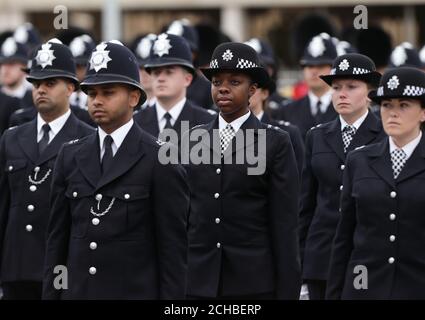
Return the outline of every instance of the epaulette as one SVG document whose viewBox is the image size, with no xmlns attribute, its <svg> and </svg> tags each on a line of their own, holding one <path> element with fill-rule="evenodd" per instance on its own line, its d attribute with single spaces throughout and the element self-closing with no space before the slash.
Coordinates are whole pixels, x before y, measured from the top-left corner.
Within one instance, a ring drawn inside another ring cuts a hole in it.
<svg viewBox="0 0 425 320">
<path fill-rule="evenodd" d="M 9 128 L 8 129 L 8 130 L 12 130 L 17 128 L 17 126 L 13 126 Z"/>
<path fill-rule="evenodd" d="M 320 123 L 318 124 L 317 125 L 312 127 L 311 130 L 318 128 L 323 124 Z"/>
<path fill-rule="evenodd" d="M 14 114 L 20 114 L 24 112 L 27 108 L 22 108 L 18 109 L 15 111 L 14 110 Z"/>
<path fill-rule="evenodd" d="M 353 150 L 359 150 L 365 147 L 367 145 L 363 145 L 361 146 L 357 147 Z"/>
<path fill-rule="evenodd" d="M 66 143 L 69 145 L 71 145 L 76 143 L 81 139 L 74 139 L 76 140 L 72 140 Z"/>
<path fill-rule="evenodd" d="M 279 125 L 290 126 L 290 122 L 282 120 L 279 120 L 278 123 Z"/>
<path fill-rule="evenodd" d="M 205 110 L 212 115 L 216 115 L 218 113 L 216 111 L 209 109 Z"/>
<path fill-rule="evenodd" d="M 161 146 L 167 143 L 161 140 L 162 139 L 157 139 L 156 142 L 159 146 Z"/>
</svg>

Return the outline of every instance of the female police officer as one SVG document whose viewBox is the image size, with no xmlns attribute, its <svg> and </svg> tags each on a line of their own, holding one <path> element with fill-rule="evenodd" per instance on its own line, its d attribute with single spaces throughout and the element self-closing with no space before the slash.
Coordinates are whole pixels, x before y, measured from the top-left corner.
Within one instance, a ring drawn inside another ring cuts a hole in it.
<svg viewBox="0 0 425 320">
<path fill-rule="evenodd" d="M 379 143 L 362 148 L 349 154 L 344 175 L 344 186 L 341 203 L 342 212 L 333 247 L 328 284 L 327 297 L 334 299 L 425 299 L 425 253 L 423 249 L 425 225 L 423 187 L 425 176 L 425 142 L 421 129 L 422 124 L 425 120 L 425 73 L 417 69 L 406 67 L 388 70 L 384 75 L 376 92 L 371 92 L 370 97 L 381 105 L 381 115 L 384 128 L 389 137 Z"/>
<path fill-rule="evenodd" d="M 375 66 L 371 59 L 363 55 L 353 53 L 339 56 L 334 61 L 330 75 L 320 77 L 333 88 L 332 99 L 333 105 L 339 117 L 332 121 L 312 128 L 306 135 L 306 156 L 303 170 L 300 219 L 300 245 L 303 262 L 303 280 L 308 286 L 311 299 L 324 299 L 332 242 L 340 215 L 339 210 L 340 189 L 346 153 L 358 146 L 373 143 L 379 140 L 382 135 L 382 127 L 379 121 L 368 109 L 370 100 L 367 95 L 370 87 L 376 85 L 381 75 L 375 71 Z"/>
</svg>

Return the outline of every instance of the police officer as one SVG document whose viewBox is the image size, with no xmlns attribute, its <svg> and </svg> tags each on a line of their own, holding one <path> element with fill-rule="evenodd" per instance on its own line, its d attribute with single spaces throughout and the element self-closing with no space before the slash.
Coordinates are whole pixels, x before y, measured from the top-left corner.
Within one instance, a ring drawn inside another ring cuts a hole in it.
<svg viewBox="0 0 425 320">
<path fill-rule="evenodd" d="M 57 158 L 52 185 L 54 191 L 51 198 L 52 208 L 47 233 L 47 246 L 43 285 L 43 299 L 181 299 L 185 297 L 187 244 L 186 223 L 189 205 L 189 195 L 184 169 L 177 165 L 163 165 L 158 154 L 161 143 L 142 130 L 133 120 L 133 108 L 145 101 L 146 97 L 140 83 L 137 61 L 132 52 L 118 41 L 114 40 L 97 45 L 91 56 L 86 77 L 81 84 L 82 90 L 88 94 L 88 104 L 90 115 L 99 126 L 97 132 L 83 139 L 64 145 Z M 68 286 L 66 290 L 55 285 L 55 269 L 57 265 L 67 266 Z"/>
<path fill-rule="evenodd" d="M 310 128 L 320 123 L 327 122 L 335 119 L 337 115 L 331 103 L 332 97 L 332 93 L 330 87 L 319 78 L 320 75 L 326 75 L 330 73 L 332 64 L 337 55 L 336 49 L 332 40 L 328 34 L 324 33 L 313 37 L 305 49 L 304 54 L 300 61 L 303 71 L 304 78 L 308 87 L 308 94 L 304 97 L 289 104 L 283 108 L 279 118 L 298 126 L 304 139 L 307 132 Z"/>
<path fill-rule="evenodd" d="M 73 116 L 69 109 L 69 97 L 78 85 L 75 73 L 75 66 L 71 53 L 67 47 L 52 40 L 38 47 L 33 57 L 31 70 L 27 79 L 34 85 L 33 96 L 38 113 L 35 119 L 24 125 L 7 130 L 2 137 L 0 145 L 0 164 L 2 169 L 0 173 L 0 189 L 2 196 L 0 200 L 0 243 L 1 277 L 5 299 L 40 299 L 45 246 L 45 235 L 49 212 L 49 197 L 52 172 L 57 154 L 63 143 L 90 134 L 93 130 Z"/>
<path fill-rule="evenodd" d="M 407 42 L 404 42 L 394 48 L 391 54 L 389 63 L 387 68 L 406 67 L 413 67 L 422 69 L 425 65 L 420 58 L 419 53 L 415 47 L 411 43 Z"/>
<path fill-rule="evenodd" d="M 33 102 L 32 101 L 31 86 L 25 79 L 26 75 L 23 69 L 27 68 L 28 56 L 28 50 L 25 45 L 18 42 L 12 37 L 8 37 L 1 45 L 0 56 L 0 83 L 2 84 L 1 91 L 10 96 L 18 98 L 20 100 L 19 107 L 27 107 L 32 106 Z"/>
<path fill-rule="evenodd" d="M 195 127 L 189 132 L 201 137 L 191 148 L 200 143 L 206 147 L 202 149 L 202 157 L 208 156 L 209 161 L 198 164 L 192 161 L 186 167 L 191 193 L 191 206 L 189 223 L 188 286 L 188 297 L 194 299 L 297 299 L 300 287 L 300 275 L 297 238 L 298 178 L 295 158 L 289 135 L 277 127 L 261 123 L 249 110 L 249 98 L 255 93 L 257 85 L 263 86 L 268 78 L 266 70 L 260 66 L 256 51 L 246 44 L 230 42 L 219 45 L 214 51 L 209 68 L 202 69 L 206 77 L 212 81 L 212 98 L 221 113 L 210 123 Z M 257 150 L 259 158 L 256 168 L 251 168 L 245 157 L 246 150 Z M 248 143 L 237 143 L 242 140 Z"/>
<path fill-rule="evenodd" d="M 133 117 L 140 127 L 156 137 L 166 128 L 175 130 L 179 139 L 180 139 L 183 128 L 182 123 L 186 122 L 188 129 L 199 124 L 207 123 L 213 119 L 216 113 L 211 110 L 208 111 L 195 105 L 186 98 L 187 88 L 193 80 L 195 70 L 192 64 L 190 49 L 185 39 L 179 36 L 163 33 L 158 36 L 152 47 L 150 62 L 149 60 L 145 65 L 145 69 L 151 74 L 152 80 L 153 92 L 156 98 L 156 102 L 154 107 L 144 109 Z"/>
<path fill-rule="evenodd" d="M 306 155 L 302 178 L 302 184 L 300 218 L 300 245 L 303 262 L 303 280 L 308 286 L 310 300 L 324 300 L 332 242 L 340 215 L 339 208 L 340 193 L 342 189 L 342 175 L 345 168 L 344 164 L 347 152 L 359 146 L 379 141 L 383 136 L 382 127 L 378 118 L 368 110 L 369 102 L 368 94 L 369 90 L 377 85 L 380 75 L 376 70 L 372 60 L 363 55 L 353 53 L 340 56 L 334 61 L 330 75 L 320 76 L 325 83 L 333 88 L 332 99 L 333 105 L 339 116 L 334 120 L 311 129 L 307 134 L 306 141 Z"/>
<path fill-rule="evenodd" d="M 389 136 L 380 142 L 351 152 L 347 157 L 341 204 L 341 216 L 333 246 L 327 292 L 327 299 L 397 299 L 425 299 L 425 277 L 423 272 L 425 265 L 425 254 L 423 249 L 425 220 L 424 211 L 423 183 L 425 176 L 425 139 L 422 131 L 425 120 L 425 72 L 408 66 L 387 70 L 382 77 L 377 91 L 370 92 L 370 98 L 381 104 L 381 116 L 384 129 Z M 357 282 L 353 280 L 357 275 L 364 276 Z M 367 291 L 364 275 L 367 271 Z M 355 266 L 360 266 L 355 274 Z"/>
</svg>

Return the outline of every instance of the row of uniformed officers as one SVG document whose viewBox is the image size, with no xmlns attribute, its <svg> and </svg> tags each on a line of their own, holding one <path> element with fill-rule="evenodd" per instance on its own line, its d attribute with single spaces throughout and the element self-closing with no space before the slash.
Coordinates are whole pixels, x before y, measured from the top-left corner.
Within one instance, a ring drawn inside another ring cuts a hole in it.
<svg viewBox="0 0 425 320">
<path fill-rule="evenodd" d="M 179 36 L 161 34 L 153 42 L 150 59 L 145 65 L 156 87 L 156 103 L 133 116 L 133 109 L 146 101 L 146 94 L 140 84 L 137 60 L 128 48 L 115 41 L 99 44 L 92 52 L 86 75 L 80 86 L 88 95 L 89 114 L 98 127 L 96 133 L 69 111 L 69 97 L 79 85 L 70 49 L 54 40 L 44 43 L 34 53 L 28 79 L 33 85 L 33 99 L 38 112 L 34 121 L 5 131 L 0 144 L 0 249 L 0 275 L 5 299 L 88 299 L 298 299 L 302 283 L 306 285 L 311 299 L 412 299 L 425 297 L 422 269 L 425 262 L 421 254 L 422 222 L 421 183 L 425 177 L 424 148 L 421 125 L 425 120 L 425 74 L 414 67 L 390 69 L 381 77 L 368 57 L 358 54 L 345 54 L 333 60 L 330 74 L 320 78 L 332 88 L 331 100 L 338 117 L 306 132 L 304 157 L 303 144 L 279 127 L 261 124 L 265 98 L 260 93 L 270 87 L 269 75 L 260 64 L 257 53 L 246 44 L 226 43 L 216 47 L 209 67 L 201 70 L 211 82 L 211 97 L 221 113 L 215 115 L 191 105 L 185 97 L 186 89 L 195 75 L 188 46 Z M 157 153 L 164 143 L 154 138 L 166 128 L 178 129 L 182 120 L 188 120 L 191 126 L 204 129 L 211 140 L 216 133 L 221 143 L 217 150 L 211 143 L 209 153 L 221 155 L 220 164 L 161 165 Z M 265 173 L 247 175 L 248 164 L 224 163 L 227 158 L 236 159 L 236 136 L 249 129 L 256 129 L 255 150 L 259 150 L 260 129 L 265 129 Z M 54 270 L 59 264 L 67 267 L 67 286 L 59 286 Z M 360 287 L 356 285 L 356 266 L 364 266 L 368 272 Z M 371 100 L 381 105 L 380 118 L 368 109 Z M 301 191 L 298 180 L 302 168 Z"/>
</svg>

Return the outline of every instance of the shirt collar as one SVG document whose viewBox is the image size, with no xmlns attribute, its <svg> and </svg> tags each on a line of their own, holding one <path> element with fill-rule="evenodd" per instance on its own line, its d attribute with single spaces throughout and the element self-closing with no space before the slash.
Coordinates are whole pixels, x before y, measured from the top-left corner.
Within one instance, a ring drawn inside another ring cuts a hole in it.
<svg viewBox="0 0 425 320">
<path fill-rule="evenodd" d="M 251 113 L 249 110 L 247 113 L 240 117 L 236 119 L 230 123 L 236 133 L 240 128 L 244 122 L 248 119 Z M 220 131 L 224 129 L 228 123 L 222 118 L 221 113 L 219 116 L 219 129 Z"/>
<path fill-rule="evenodd" d="M 15 89 L 11 89 L 4 86 L 2 87 L 2 91 L 6 94 L 10 96 L 22 99 L 25 95 L 28 90 L 26 85 L 25 84 L 26 79 Z"/>
<path fill-rule="evenodd" d="M 406 160 L 410 157 L 419 143 L 421 139 L 422 135 L 422 131 L 420 130 L 419 134 L 417 137 L 401 148 L 397 147 L 390 135 L 389 139 L 390 153 L 396 149 L 401 149 L 405 152 L 406 156 Z"/>
<path fill-rule="evenodd" d="M 70 108 L 66 113 L 52 121 L 48 123 L 50 129 L 54 136 L 60 131 L 65 124 L 71 114 Z M 42 126 L 46 123 L 42 118 L 40 114 L 38 112 L 37 117 L 37 131 L 39 135 L 42 131 Z"/>
<path fill-rule="evenodd" d="M 156 109 L 157 113 L 158 121 L 161 121 L 166 113 L 168 112 L 171 116 L 172 120 L 176 121 L 178 118 L 185 104 L 187 99 L 185 98 L 184 98 L 177 103 L 168 111 L 163 107 L 162 106 L 159 101 L 156 101 Z"/>
<path fill-rule="evenodd" d="M 134 122 L 132 118 L 127 123 L 120 127 L 110 134 L 109 134 L 112 138 L 113 139 L 113 143 L 116 145 L 117 149 L 120 147 L 123 142 L 123 141 L 133 125 Z M 102 149 L 104 140 L 107 134 L 99 125 L 98 129 L 100 148 L 101 151 Z"/>
<path fill-rule="evenodd" d="M 367 109 L 366 113 L 356 120 L 356 121 L 351 125 L 355 127 L 356 131 L 357 131 L 366 118 L 368 114 L 369 111 Z M 341 132 L 345 127 L 345 126 L 349 125 L 343 118 L 340 114 L 339 117 L 341 125 Z"/>
<path fill-rule="evenodd" d="M 332 100 L 332 91 L 330 88 L 325 94 L 320 97 L 321 104 L 320 108 L 322 113 L 326 112 L 326 111 Z M 312 106 L 316 106 L 319 99 L 312 91 L 308 91 L 308 96 L 310 101 L 310 105 Z"/>
</svg>

